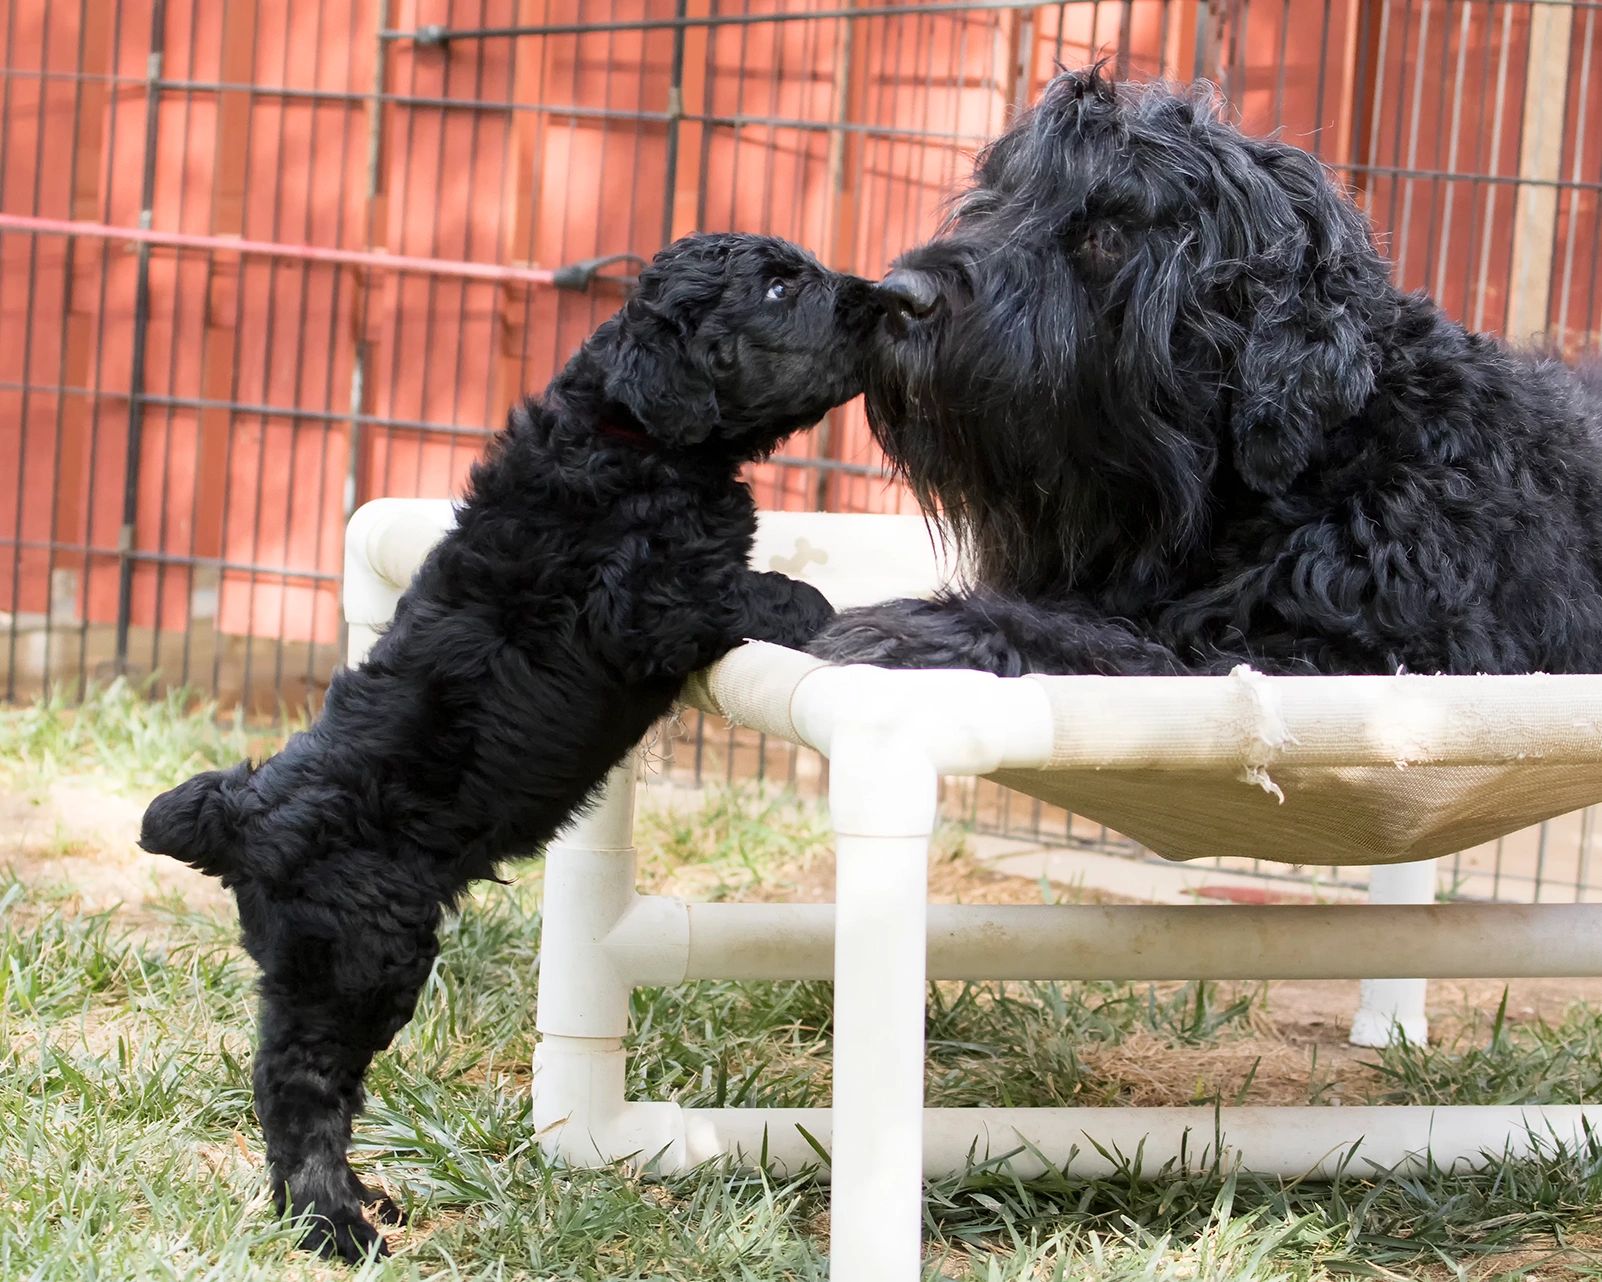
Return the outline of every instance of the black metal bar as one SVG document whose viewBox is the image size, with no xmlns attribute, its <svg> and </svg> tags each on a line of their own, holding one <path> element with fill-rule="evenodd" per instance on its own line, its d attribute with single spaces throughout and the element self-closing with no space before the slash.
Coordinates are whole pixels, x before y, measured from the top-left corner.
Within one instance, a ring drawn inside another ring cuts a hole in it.
<svg viewBox="0 0 1602 1282">
<path fill-rule="evenodd" d="M 1274 123 L 1276 129 L 1284 128 L 1284 111 L 1288 40 L 1290 21 L 1290 0 L 1280 0 L 1279 33 L 1274 91 Z M 1321 47 L 1321 64 L 1323 55 Z"/>
<path fill-rule="evenodd" d="M 666 183 L 662 216 L 661 242 L 664 246 L 673 239 L 673 214 L 676 196 L 681 123 L 683 115 L 683 90 L 685 47 L 685 27 L 679 26 L 674 29 L 674 38 L 668 94 L 665 171 Z M 681 22 L 686 16 L 686 0 L 676 0 L 676 16 Z"/>
<path fill-rule="evenodd" d="M 299 269 L 298 312 L 293 321 L 294 372 L 293 384 L 298 390 L 304 386 L 308 308 L 312 263 L 302 262 Z M 276 692 L 282 690 L 286 647 L 288 592 L 279 592 L 273 651 L 274 657 L 271 688 Z M 293 491 L 299 435 L 291 432 L 285 464 L 287 475 L 282 513 L 282 528 L 286 545 L 294 522 L 295 500 Z M 277 300 L 274 284 L 278 263 L 268 263 L 268 304 L 265 346 L 268 370 L 276 363 L 273 359 Z M 267 433 L 263 433 L 258 449 L 259 471 L 252 559 L 259 560 L 263 502 L 262 479 L 266 472 Z M 292 43 L 289 14 L 285 15 L 282 67 L 284 78 L 288 78 Z M 283 164 L 288 111 L 279 112 L 277 155 Z M 313 39 L 316 47 L 324 47 L 323 24 L 327 6 L 318 6 Z M 303 243 L 310 238 L 311 209 L 309 200 L 302 212 L 300 238 Z M 313 139 L 308 145 L 307 189 L 311 191 L 317 142 Z M 255 638 L 247 648 L 243 689 L 248 697 Z M 275 204 L 272 231 L 274 240 L 280 237 L 280 208 Z M 264 394 L 270 383 L 270 374 L 263 372 Z M 313 508 L 319 517 L 321 508 Z"/>
<path fill-rule="evenodd" d="M 1315 104 L 1316 119 L 1310 144 L 1315 155 L 1322 155 L 1327 122 L 1325 114 L 1326 106 L 1327 75 L 1330 58 L 1330 45 L 1329 36 L 1332 13 L 1332 0 L 1323 0 L 1322 24 L 1319 45 L 1319 68 L 1317 82 Z M 1287 10 L 1285 21 L 1289 24 L 1289 15 Z"/>
<path fill-rule="evenodd" d="M 238 414 L 230 412 L 224 431 L 221 477 L 223 488 L 217 527 L 219 551 L 229 547 L 231 524 L 237 512 L 235 488 L 233 484 L 237 439 L 235 430 Z M 242 345 L 245 333 L 244 323 L 247 276 L 241 262 L 234 299 L 234 315 L 228 360 L 230 402 L 240 401 L 242 370 Z M 260 93 L 252 86 L 247 89 L 243 137 L 238 144 L 242 151 L 242 171 L 248 184 L 252 156 L 257 146 L 254 108 Z M 219 66 L 225 65 L 232 50 L 230 39 L 233 34 L 226 14 L 218 29 Z M 220 690 L 224 656 L 221 648 L 214 648 L 210 674 L 211 690 Z M 220 621 L 225 586 L 219 573 L 217 585 L 218 616 Z M 240 210 L 240 231 L 248 230 L 251 222 L 247 205 Z M 247 632 L 247 655 L 250 645 Z"/>
<path fill-rule="evenodd" d="M 21 387 L 15 492 L 15 547 L 12 559 L 5 696 L 8 701 L 15 698 L 22 587 L 24 571 L 20 545 L 24 528 L 24 502 L 28 459 L 30 386 L 24 381 Z M 41 110 L 34 147 L 35 154 L 30 208 L 35 215 L 40 214 L 45 132 L 44 114 Z M 0 105 L 5 114 L 0 120 L 0 189 L 4 186 L 5 165 L 10 139 L 11 85 L 7 79 Z M 30 313 L 37 298 L 38 244 L 35 239 L 29 246 L 27 299 Z M 21 366 L 25 381 L 31 368 L 35 326 L 30 323 L 23 328 Z M 6 27 L 7 49 L 15 49 L 15 31 L 18 5 L 10 5 L 7 10 Z M 41 29 L 40 67 L 48 60 L 50 25 L 46 22 Z M 44 97 L 42 82 L 40 88 L 41 105 Z"/>
<path fill-rule="evenodd" d="M 335 271 L 326 337 L 322 401 L 325 408 L 332 407 L 335 395 L 340 299 L 344 274 Z M 328 509 L 331 472 L 330 457 L 331 425 L 325 421 L 319 425 L 317 479 L 314 509 L 319 515 Z M 339 207 L 345 207 L 351 167 L 345 162 L 354 112 L 347 106 L 342 113 L 336 153 L 340 160 Z M 301 676 L 309 689 L 316 678 L 315 644 L 307 646 L 305 667 Z M 319 519 L 312 554 L 313 564 L 323 564 L 325 524 Z M 310 292 L 310 273 L 308 269 L 302 275 L 302 343 L 306 343 L 306 299 Z M 318 166 L 316 148 L 314 144 L 307 149 L 307 182 L 309 191 Z M 354 12 L 346 11 L 347 35 L 354 41 L 356 33 Z M 342 655 L 346 649 L 346 638 L 342 628 L 335 653 Z M 310 636 L 315 639 L 316 605 L 314 600 Z M 322 14 L 320 10 L 318 20 L 320 44 L 322 39 Z M 351 67 L 346 64 L 346 84 L 350 83 Z M 377 44 L 375 53 L 381 55 L 384 45 Z M 309 217 L 303 236 L 309 235 Z M 275 681 L 275 689 L 282 689 L 281 683 Z"/>
<path fill-rule="evenodd" d="M 49 592 L 44 625 L 45 656 L 42 666 L 47 675 L 51 670 L 57 620 L 56 601 L 56 555 L 53 550 L 47 554 L 45 581 Z M 66 435 L 66 398 L 58 396 L 55 400 L 55 449 L 50 472 L 57 488 L 62 484 L 62 464 Z M 74 84 L 71 138 L 74 151 L 80 146 L 84 113 L 84 87 L 81 82 Z M 58 362 L 58 379 L 65 382 L 71 346 L 66 340 L 67 320 L 62 317 L 62 338 Z M 81 71 L 85 64 L 88 31 L 85 23 L 80 27 L 75 64 Z M 51 540 L 60 538 L 60 504 L 52 504 L 50 530 Z M 65 254 L 65 280 L 71 281 L 77 245 L 68 244 Z M 76 586 L 84 601 L 88 599 L 88 583 L 81 578 Z M 79 667 L 80 696 L 87 676 L 81 661 Z M 85 538 L 88 539 L 88 521 L 93 517 L 86 511 Z"/>
<path fill-rule="evenodd" d="M 843 19 L 891 18 L 919 14 L 955 14 L 1047 9 L 1095 3 L 1099 0 L 997 0 L 969 3 L 953 0 L 947 3 L 884 5 L 854 9 L 802 10 L 744 14 L 503 27 L 450 28 L 438 24 L 412 29 L 382 29 L 377 38 L 386 42 L 411 41 L 425 47 L 438 47 L 453 41 L 567 35 L 603 34 L 610 31 L 670 30 L 750 24 L 775 24 Z M 0 66 L 0 79 L 71 80 L 128 87 L 145 85 L 144 77 L 114 73 L 99 74 Z M 1500 7 L 1513 9 L 1537 6 L 1589 11 L 1602 10 L 1602 0 L 1483 0 L 1488 14 Z M 290 90 L 283 86 L 257 85 L 260 93 L 297 92 L 316 95 L 318 90 Z"/>
<path fill-rule="evenodd" d="M 152 550 L 137 550 L 124 554 L 118 547 L 42 539 L 24 539 L 16 542 L 17 549 L 31 551 L 69 551 L 100 560 L 120 559 L 125 555 L 137 562 L 163 565 L 212 568 L 245 574 L 281 579 L 309 580 L 336 583 L 341 579 L 338 573 L 263 564 L 251 561 L 229 560 L 225 558 L 169 553 Z M 13 546 L 12 539 L 0 539 L 0 547 Z"/>
<path fill-rule="evenodd" d="M 343 514 L 347 522 L 363 499 L 366 442 L 361 410 L 369 395 L 368 380 L 372 365 L 372 345 L 368 338 L 373 291 L 369 285 L 357 293 L 354 321 L 356 334 L 348 406 L 347 452 L 343 496 Z M 364 244 L 370 248 L 375 242 L 375 218 L 383 161 L 383 108 L 388 80 L 387 47 L 380 35 L 375 32 L 373 77 L 367 107 L 366 173 L 364 223 Z M 378 0 L 377 16 L 380 33 L 389 14 L 389 0 Z M 346 632 L 341 620 L 341 651 L 345 649 Z"/>
<path fill-rule="evenodd" d="M 221 409 L 230 411 L 237 418 L 261 417 L 306 420 L 309 426 L 327 423 L 353 423 L 386 431 L 441 435 L 487 440 L 500 426 L 477 426 L 334 411 L 199 397 L 184 397 L 145 392 L 141 398 L 145 406 L 203 410 Z M 766 461 L 772 466 L 817 468 L 885 480 L 892 478 L 888 468 L 821 458 L 798 458 L 778 454 Z M 122 399 L 121 394 L 92 388 L 22 384 L 0 380 L 0 391 L 27 389 L 106 400 Z M 0 537 L 0 546 L 29 545 L 25 540 Z M 200 558 L 196 564 L 212 562 Z"/>
<path fill-rule="evenodd" d="M 264 359 L 261 379 L 263 396 L 269 391 L 273 374 L 278 302 L 278 261 L 270 258 L 265 265 L 266 278 L 263 293 L 266 301 L 261 342 Z M 254 479 L 251 510 L 250 562 L 258 561 L 261 551 L 264 510 L 268 432 L 262 431 L 256 438 L 254 465 L 250 468 Z M 241 687 L 242 697 L 248 700 L 251 689 L 257 636 L 256 599 L 257 575 L 250 575 L 247 589 L 246 629 Z M 273 155 L 282 164 L 287 112 L 281 111 L 277 113 L 277 137 Z M 276 242 L 281 238 L 281 202 L 274 201 L 272 207 L 268 238 Z M 287 5 L 285 8 L 281 74 L 287 74 L 290 47 Z M 281 465 L 293 476 L 295 439 L 292 435 L 287 457 Z M 242 326 L 235 338 L 237 352 Z M 253 120 L 249 131 L 254 134 Z M 241 272 L 241 286 L 245 278 Z"/>
<path fill-rule="evenodd" d="M 108 332 L 107 319 L 111 260 L 109 243 L 102 241 L 98 247 L 99 267 L 98 289 L 94 311 L 96 318 L 94 345 L 97 353 L 103 352 Z M 87 689 L 87 662 L 91 614 L 87 609 L 80 613 L 78 658 L 80 695 Z M 102 423 L 101 402 L 98 398 L 91 404 L 89 454 L 91 459 L 99 456 Z M 117 204 L 117 166 L 107 168 L 105 188 L 99 200 L 100 216 Z M 112 110 L 108 115 L 103 152 L 107 156 L 117 156 L 117 130 L 121 113 Z M 85 513 L 92 514 L 97 509 L 96 488 L 99 478 L 99 470 L 91 466 L 85 491 Z M 110 48 L 116 50 L 121 48 L 125 6 L 114 6 Z M 90 520 L 86 518 L 84 544 L 89 544 L 92 529 Z M 97 369 L 96 378 L 104 377 L 103 370 Z"/>
<path fill-rule="evenodd" d="M 1198 0 L 1196 7 L 1193 55 L 1191 77 L 1198 80 L 1208 74 L 1211 61 L 1211 36 L 1210 5 L 1213 0 Z"/>
<path fill-rule="evenodd" d="M 824 10 L 799 10 L 667 18 L 467 28 L 452 28 L 436 25 L 411 30 L 397 29 L 383 31 L 381 38 L 394 41 L 407 40 L 428 47 L 446 45 L 454 41 L 615 33 L 622 32 L 685 29 L 695 27 L 743 26 L 829 20 L 901 17 L 922 14 L 965 14 L 979 12 L 1002 12 L 1040 8 L 1039 0 L 942 0 L 936 3 L 910 3 Z M 1550 0 L 1554 3 L 1582 3 L 1586 0 Z M 1095 0 L 1068 0 L 1072 3 L 1091 3 Z"/>
</svg>

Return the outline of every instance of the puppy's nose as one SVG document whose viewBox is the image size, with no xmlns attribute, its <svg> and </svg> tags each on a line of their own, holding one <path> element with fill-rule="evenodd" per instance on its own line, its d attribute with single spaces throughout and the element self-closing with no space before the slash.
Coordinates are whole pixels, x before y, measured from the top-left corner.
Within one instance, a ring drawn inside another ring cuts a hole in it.
<svg viewBox="0 0 1602 1282">
<path fill-rule="evenodd" d="M 885 303 L 892 321 L 903 323 L 907 320 L 926 317 L 934 310 L 939 298 L 939 291 L 933 278 L 927 274 L 899 267 L 890 273 L 877 285 L 877 291 Z"/>
</svg>

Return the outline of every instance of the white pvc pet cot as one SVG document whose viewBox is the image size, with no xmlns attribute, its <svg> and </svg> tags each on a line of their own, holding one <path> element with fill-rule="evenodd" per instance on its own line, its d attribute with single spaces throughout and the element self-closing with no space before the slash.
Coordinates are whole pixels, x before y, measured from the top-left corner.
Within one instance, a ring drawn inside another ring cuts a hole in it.
<svg viewBox="0 0 1602 1282">
<path fill-rule="evenodd" d="M 813 1140 L 830 1155 L 832 1276 L 841 1282 L 912 1282 L 921 1272 L 921 1177 L 1007 1153 L 1025 1177 L 1047 1162 L 1090 1176 L 1143 1143 L 1147 1168 L 1212 1161 L 1288 1177 L 1331 1173 L 1359 1140 L 1363 1160 L 1385 1167 L 1472 1164 L 1483 1152 L 1526 1151 L 1547 1136 L 1576 1142 L 1602 1107 L 923 1109 L 925 982 L 930 979 L 1180 979 L 1357 978 L 1399 981 L 1412 1020 L 1422 1016 L 1421 985 L 1407 977 L 1602 976 L 1602 906 L 1430 905 L 1429 860 L 1602 798 L 1602 676 L 1270 678 L 1245 670 L 1210 678 L 996 678 L 974 672 L 898 672 L 828 665 L 780 647 L 750 643 L 694 679 L 687 700 L 737 723 L 819 751 L 830 759 L 830 812 L 839 843 L 836 905 L 695 904 L 635 890 L 632 765 L 616 771 L 598 805 L 548 850 L 533 1112 L 546 1152 L 578 1166 L 635 1156 L 676 1171 L 722 1155 L 757 1156 L 792 1170 L 819 1163 Z M 1232 853 L 1301 864 L 1378 864 L 1374 897 L 1422 902 L 1328 907 L 928 906 L 926 868 L 941 775 L 987 776 L 1100 821 L 1175 859 Z M 702 979 L 835 979 L 833 1109 L 697 1109 L 625 1099 L 624 1038 L 631 987 Z M 766 514 L 753 564 L 810 579 L 839 606 L 933 590 L 948 573 L 917 518 Z M 425 553 L 454 519 L 448 502 L 379 499 L 354 514 L 347 535 L 345 597 L 352 662 L 366 652 Z M 1368 1021 L 1388 1020 L 1394 992 L 1369 1003 Z"/>
</svg>

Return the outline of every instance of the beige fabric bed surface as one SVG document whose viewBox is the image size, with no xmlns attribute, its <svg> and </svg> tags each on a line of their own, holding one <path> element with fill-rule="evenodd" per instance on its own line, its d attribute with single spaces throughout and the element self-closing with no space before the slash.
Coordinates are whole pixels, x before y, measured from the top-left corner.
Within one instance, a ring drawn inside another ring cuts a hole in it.
<svg viewBox="0 0 1602 1282">
<path fill-rule="evenodd" d="M 1053 743 L 1040 769 L 1006 769 L 991 776 L 1002 784 L 1102 823 L 1172 860 L 1243 855 L 1281 863 L 1347 865 L 1401 862 L 1452 853 L 1586 805 L 1602 803 L 1602 676 L 1270 678 L 1242 669 L 1226 678 L 1036 677 L 1050 710 Z M 800 685 L 828 666 L 806 656 L 768 645 L 747 645 L 693 679 L 685 700 L 736 722 L 800 743 L 791 710 Z M 916 705 L 917 714 L 938 722 L 940 709 Z M 913 674 L 885 673 L 890 682 Z M 815 683 L 809 698 L 829 688 Z"/>
<path fill-rule="evenodd" d="M 1284 799 L 1222 771 L 1003 771 L 991 776 L 999 782 L 1102 823 L 1173 861 L 1226 855 L 1308 865 L 1359 865 L 1410 861 L 1454 853 L 1577 808 L 1602 801 L 1602 771 L 1593 766 L 1523 766 L 1314 767 L 1274 770 L 1271 777 Z"/>
</svg>

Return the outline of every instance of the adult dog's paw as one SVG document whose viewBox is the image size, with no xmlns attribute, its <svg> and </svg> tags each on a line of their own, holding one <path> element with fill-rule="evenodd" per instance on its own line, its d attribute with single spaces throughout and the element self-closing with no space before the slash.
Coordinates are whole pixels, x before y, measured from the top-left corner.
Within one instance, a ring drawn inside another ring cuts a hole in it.
<svg viewBox="0 0 1602 1282">
<path fill-rule="evenodd" d="M 840 612 L 806 647 L 811 654 L 838 663 L 857 663 L 906 668 L 962 666 L 963 639 L 941 625 L 938 608 L 931 602 L 909 598 Z"/>
<path fill-rule="evenodd" d="M 962 599 L 940 598 L 933 600 L 903 599 L 841 612 L 807 647 L 810 654 L 840 664 L 856 663 L 902 669 L 974 669 L 1003 676 L 1018 676 L 1025 670 L 1020 654 L 998 628 L 990 627 Z"/>
</svg>

